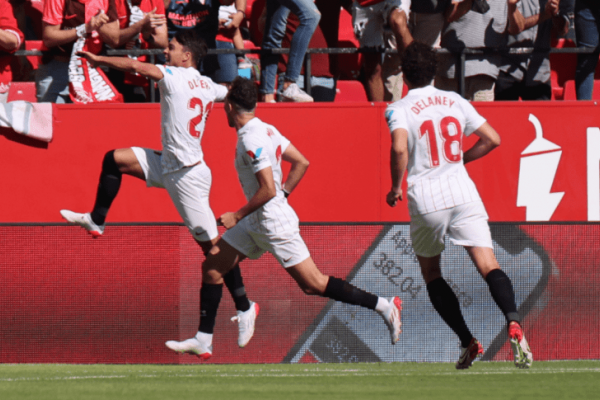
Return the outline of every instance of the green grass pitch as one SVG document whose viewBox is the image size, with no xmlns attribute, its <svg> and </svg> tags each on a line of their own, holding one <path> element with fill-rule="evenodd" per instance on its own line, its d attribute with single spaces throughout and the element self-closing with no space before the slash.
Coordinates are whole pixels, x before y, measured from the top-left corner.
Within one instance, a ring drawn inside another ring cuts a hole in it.
<svg viewBox="0 0 600 400">
<path fill-rule="evenodd" d="M 535 362 L 530 370 L 520 370 L 507 362 L 477 362 L 467 371 L 457 371 L 450 363 L 315 364 L 223 365 L 93 365 L 35 364 L 0 364 L 0 400 L 20 399 L 59 399 L 72 400 L 109 399 L 113 400 L 190 399 L 226 400 L 241 399 L 279 400 L 306 399 L 359 399 L 364 400 L 397 399 L 502 399 L 600 399 L 600 361 L 557 361 L 553 362 Z"/>
</svg>

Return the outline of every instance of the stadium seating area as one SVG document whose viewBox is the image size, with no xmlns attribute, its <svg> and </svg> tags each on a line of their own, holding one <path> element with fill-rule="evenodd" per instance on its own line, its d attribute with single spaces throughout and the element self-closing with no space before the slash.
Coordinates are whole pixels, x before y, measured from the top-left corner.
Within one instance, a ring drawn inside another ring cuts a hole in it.
<svg viewBox="0 0 600 400">
<path fill-rule="evenodd" d="M 367 101 L 367 96 L 364 87 L 359 80 L 361 60 L 361 54 L 342 54 L 338 56 L 338 74 L 336 102 L 355 102 Z M 551 74 L 552 100 L 576 100 L 574 77 L 575 73 L 577 55 L 572 53 L 552 53 L 550 57 L 552 70 Z M 339 47 L 357 49 L 359 45 L 355 37 L 352 26 L 350 13 L 343 8 L 340 13 L 339 26 Z M 9 101 L 20 100 L 35 101 L 35 86 L 33 82 L 14 82 L 9 94 Z M 552 47 L 557 49 L 566 48 L 575 48 L 575 42 L 570 39 L 553 40 Z M 41 40 L 30 40 L 25 42 L 24 50 L 46 50 Z M 595 88 L 593 94 L 593 100 L 600 99 L 600 62 L 595 73 Z M 40 62 L 41 56 L 26 56 L 33 69 L 37 68 Z M 248 0 L 246 15 L 251 16 L 256 12 L 253 8 L 254 3 L 261 0 Z M 244 40 L 245 49 L 260 49 L 260 43 L 255 43 L 250 40 Z M 259 54 L 249 54 L 248 57 L 252 59 L 259 59 Z"/>
</svg>

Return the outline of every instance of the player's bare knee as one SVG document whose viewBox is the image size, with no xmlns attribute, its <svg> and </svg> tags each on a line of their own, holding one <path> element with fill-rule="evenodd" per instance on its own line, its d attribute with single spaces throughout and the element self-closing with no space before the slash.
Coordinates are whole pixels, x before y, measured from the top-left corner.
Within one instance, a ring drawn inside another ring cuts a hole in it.
<svg viewBox="0 0 600 400">
<path fill-rule="evenodd" d="M 499 269 L 500 269 L 500 265 L 496 262 L 494 263 L 487 263 L 478 267 L 478 269 L 483 278 L 486 279 L 488 274 L 494 270 Z"/>
<path fill-rule="evenodd" d="M 323 290 L 317 285 L 309 283 L 305 283 L 300 286 L 303 292 L 308 295 L 321 296 L 324 292 L 324 290 Z"/>
</svg>

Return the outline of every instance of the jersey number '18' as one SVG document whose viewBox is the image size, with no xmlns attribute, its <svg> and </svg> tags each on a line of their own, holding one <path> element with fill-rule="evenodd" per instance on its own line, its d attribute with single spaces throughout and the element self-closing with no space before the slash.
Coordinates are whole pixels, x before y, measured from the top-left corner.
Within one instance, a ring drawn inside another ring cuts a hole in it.
<svg viewBox="0 0 600 400">
<path fill-rule="evenodd" d="M 451 116 L 446 116 L 439 122 L 439 131 L 442 141 L 443 155 L 446 161 L 450 163 L 456 163 L 461 161 L 462 157 L 462 143 L 463 133 L 459 121 L 455 118 Z M 439 167 L 440 163 L 436 127 L 433 120 L 427 120 L 422 123 L 420 127 L 420 133 L 419 138 L 426 136 L 427 140 L 430 165 L 431 168 Z"/>
</svg>

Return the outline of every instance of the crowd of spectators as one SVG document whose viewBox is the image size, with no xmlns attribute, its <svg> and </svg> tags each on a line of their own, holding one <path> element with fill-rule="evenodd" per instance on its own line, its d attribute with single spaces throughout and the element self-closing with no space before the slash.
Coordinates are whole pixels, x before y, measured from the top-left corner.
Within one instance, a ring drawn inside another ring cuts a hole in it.
<svg viewBox="0 0 600 400">
<path fill-rule="evenodd" d="M 90 51 L 101 52 L 110 49 L 163 49 L 178 30 L 194 29 L 206 42 L 209 48 L 242 50 L 247 46 L 265 49 L 289 48 L 289 54 L 222 54 L 206 56 L 200 68 L 200 72 L 225 86 L 246 69 L 252 69 L 263 102 L 290 101 L 295 102 L 334 101 L 340 72 L 338 54 L 315 54 L 311 56 L 310 91 L 305 86 L 304 58 L 308 48 L 338 48 L 340 12 L 351 12 L 355 44 L 364 51 L 355 55 L 361 66 L 360 79 L 369 101 L 395 101 L 403 95 L 402 74 L 399 67 L 403 49 L 414 40 L 445 50 L 440 52 L 440 65 L 434 84 L 442 90 L 461 91 L 467 99 L 475 101 L 511 100 L 548 100 L 552 98 L 550 52 L 554 40 L 572 32 L 576 46 L 594 51 L 578 54 L 575 79 L 577 99 L 591 99 L 600 51 L 599 41 L 600 2 L 592 0 L 151 0 L 0 0 L 0 48 L 5 54 L 0 59 L 0 102 L 6 102 L 11 81 L 35 81 L 38 102 L 73 102 L 69 67 L 77 62 L 76 49 L 85 44 Z M 103 73 L 126 102 L 149 102 L 150 83 L 142 77 L 107 69 Z M 45 47 L 39 65 L 30 65 L 25 58 L 11 56 L 28 41 L 42 40 Z M 512 48 L 531 48 L 533 51 L 508 51 Z M 463 64 L 458 55 L 465 52 Z M 156 63 L 164 62 L 159 54 Z M 473 53 L 464 49 L 483 50 Z M 129 55 L 143 59 L 145 55 Z"/>
</svg>

